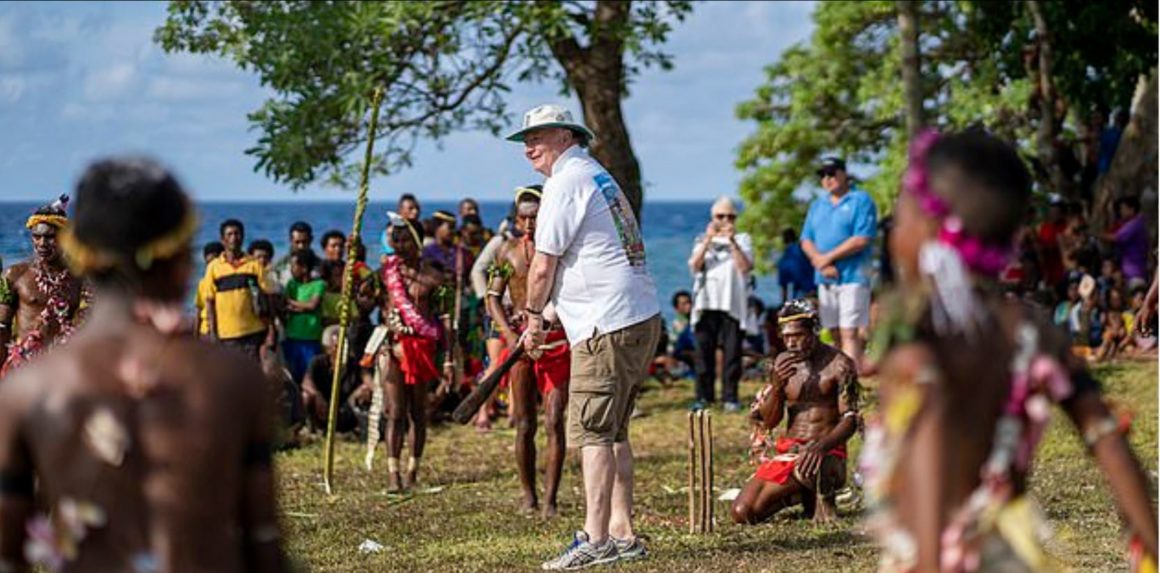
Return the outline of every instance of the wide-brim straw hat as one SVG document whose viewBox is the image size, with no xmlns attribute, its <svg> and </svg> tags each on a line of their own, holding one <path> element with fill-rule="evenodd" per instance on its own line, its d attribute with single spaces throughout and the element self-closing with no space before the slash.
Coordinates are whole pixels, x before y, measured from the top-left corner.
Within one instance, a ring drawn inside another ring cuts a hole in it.
<svg viewBox="0 0 1160 573">
<path fill-rule="evenodd" d="M 595 135 L 590 129 L 574 120 L 571 112 L 562 106 L 551 104 L 547 104 L 536 107 L 524 114 L 521 128 L 506 137 L 507 141 L 523 142 L 526 134 L 531 131 L 538 129 L 555 127 L 568 129 L 579 134 L 585 138 L 586 143 L 590 143 L 595 139 Z"/>
</svg>

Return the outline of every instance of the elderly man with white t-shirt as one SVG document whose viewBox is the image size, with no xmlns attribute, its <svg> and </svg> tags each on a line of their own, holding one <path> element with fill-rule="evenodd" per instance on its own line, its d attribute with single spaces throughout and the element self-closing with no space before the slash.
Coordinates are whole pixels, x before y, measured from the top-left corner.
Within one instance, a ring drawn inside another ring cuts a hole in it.
<svg viewBox="0 0 1160 573">
<path fill-rule="evenodd" d="M 536 171 L 546 176 L 534 243 L 536 250 L 529 272 L 526 315 L 530 318 L 522 339 L 525 349 L 535 357 L 544 341 L 544 323 L 553 319 L 542 315 L 550 300 L 572 348 L 566 441 L 581 452 L 586 504 L 585 525 L 562 555 L 542 564 L 544 570 L 566 570 L 644 557 L 644 547 L 636 538 L 632 524 L 633 480 L 633 455 L 628 439 L 628 421 L 662 331 L 655 285 L 647 269 L 644 245 L 639 225 L 624 194 L 609 173 L 584 150 L 595 136 L 560 106 L 546 105 L 535 108 L 524 115 L 522 128 L 507 139 L 524 143 L 525 155 Z"/>
<path fill-rule="evenodd" d="M 688 265 L 694 277 L 693 309 L 691 318 L 696 344 L 695 364 L 697 377 L 693 409 L 707 407 L 715 401 L 716 355 L 718 347 L 723 350 L 722 395 L 725 411 L 740 410 L 738 388 L 742 372 L 742 343 L 745 331 L 757 325 L 750 323 L 748 282 L 753 260 L 751 239 L 747 234 L 736 232 L 737 209 L 729 197 L 721 197 L 711 207 L 712 218 L 704 234 L 696 239 Z"/>
</svg>

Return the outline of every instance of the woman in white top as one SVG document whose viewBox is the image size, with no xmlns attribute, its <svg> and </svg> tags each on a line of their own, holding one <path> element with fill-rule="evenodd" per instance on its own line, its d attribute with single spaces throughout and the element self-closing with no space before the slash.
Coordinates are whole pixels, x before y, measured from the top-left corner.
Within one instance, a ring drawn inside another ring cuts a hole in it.
<svg viewBox="0 0 1160 573">
<path fill-rule="evenodd" d="M 697 375 L 695 410 L 715 402 L 716 352 L 719 347 L 723 349 L 722 391 L 725 411 L 737 411 L 740 407 L 738 387 L 742 371 L 742 340 L 749 321 L 747 284 L 753 261 L 751 239 L 746 233 L 736 233 L 737 209 L 729 197 L 721 197 L 712 206 L 712 219 L 703 235 L 696 239 L 689 263 L 690 270 L 694 276 L 693 311 L 690 320 L 694 330 L 696 343 L 695 363 Z"/>
</svg>

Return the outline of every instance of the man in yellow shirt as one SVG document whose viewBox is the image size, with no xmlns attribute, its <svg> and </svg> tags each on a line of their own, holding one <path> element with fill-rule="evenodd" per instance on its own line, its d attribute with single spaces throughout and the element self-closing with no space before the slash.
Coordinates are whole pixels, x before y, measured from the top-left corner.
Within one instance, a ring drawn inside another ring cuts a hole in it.
<svg viewBox="0 0 1160 573">
<path fill-rule="evenodd" d="M 207 265 L 203 286 L 209 337 L 236 348 L 258 360 L 262 346 L 273 344 L 272 332 L 265 317 L 268 313 L 265 297 L 270 290 L 266 277 L 265 269 L 259 261 L 244 254 L 242 247 L 244 240 L 244 226 L 239 220 L 229 219 L 220 225 L 221 241 L 225 247 L 225 252 Z"/>
</svg>

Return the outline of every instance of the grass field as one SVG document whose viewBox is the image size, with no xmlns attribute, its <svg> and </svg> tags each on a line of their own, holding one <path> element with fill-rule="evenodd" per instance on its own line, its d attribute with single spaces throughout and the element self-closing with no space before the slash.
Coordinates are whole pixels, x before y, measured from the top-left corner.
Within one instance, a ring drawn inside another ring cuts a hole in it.
<svg viewBox="0 0 1160 573">
<path fill-rule="evenodd" d="M 336 496 L 326 496 L 321 486 L 321 443 L 279 455 L 280 493 L 289 551 L 300 568 L 311 571 L 538 571 L 540 561 L 554 556 L 571 538 L 571 532 L 582 525 L 583 509 L 578 462 L 570 452 L 562 481 L 560 517 L 550 521 L 518 512 L 519 490 L 513 459 L 514 430 L 502 429 L 480 436 L 468 427 L 439 426 L 432 430 L 415 494 L 404 497 L 385 493 L 385 459 L 380 449 L 375 473 L 362 468 L 363 447 L 352 442 L 339 443 L 336 472 Z M 728 522 L 728 502 L 716 502 L 717 530 L 713 535 L 695 536 L 687 534 L 685 408 L 692 392 L 687 382 L 665 390 L 651 386 L 641 401 L 647 416 L 633 421 L 631 438 L 636 454 L 637 529 L 650 551 L 649 559 L 609 569 L 640 571 L 872 571 L 877 556 L 872 542 L 859 535 L 858 507 L 842 506 L 842 520 L 831 526 L 816 526 L 793 511 L 779 515 L 766 525 L 743 527 Z M 1103 481 L 1064 417 L 1057 411 L 1039 454 L 1033 488 L 1054 530 L 1052 553 L 1075 571 L 1125 571 L 1124 544 L 1118 519 Z M 1130 406 L 1136 412 L 1131 442 L 1154 483 L 1157 469 L 1157 363 L 1127 362 L 1097 369 L 1108 397 Z M 751 473 L 745 455 L 747 429 L 744 414 L 724 414 L 714 411 L 716 484 L 719 490 L 740 486 Z M 369 538 L 385 547 L 379 552 L 361 553 L 358 546 Z M 742 396 L 752 397 L 758 385 L 745 383 Z"/>
</svg>

